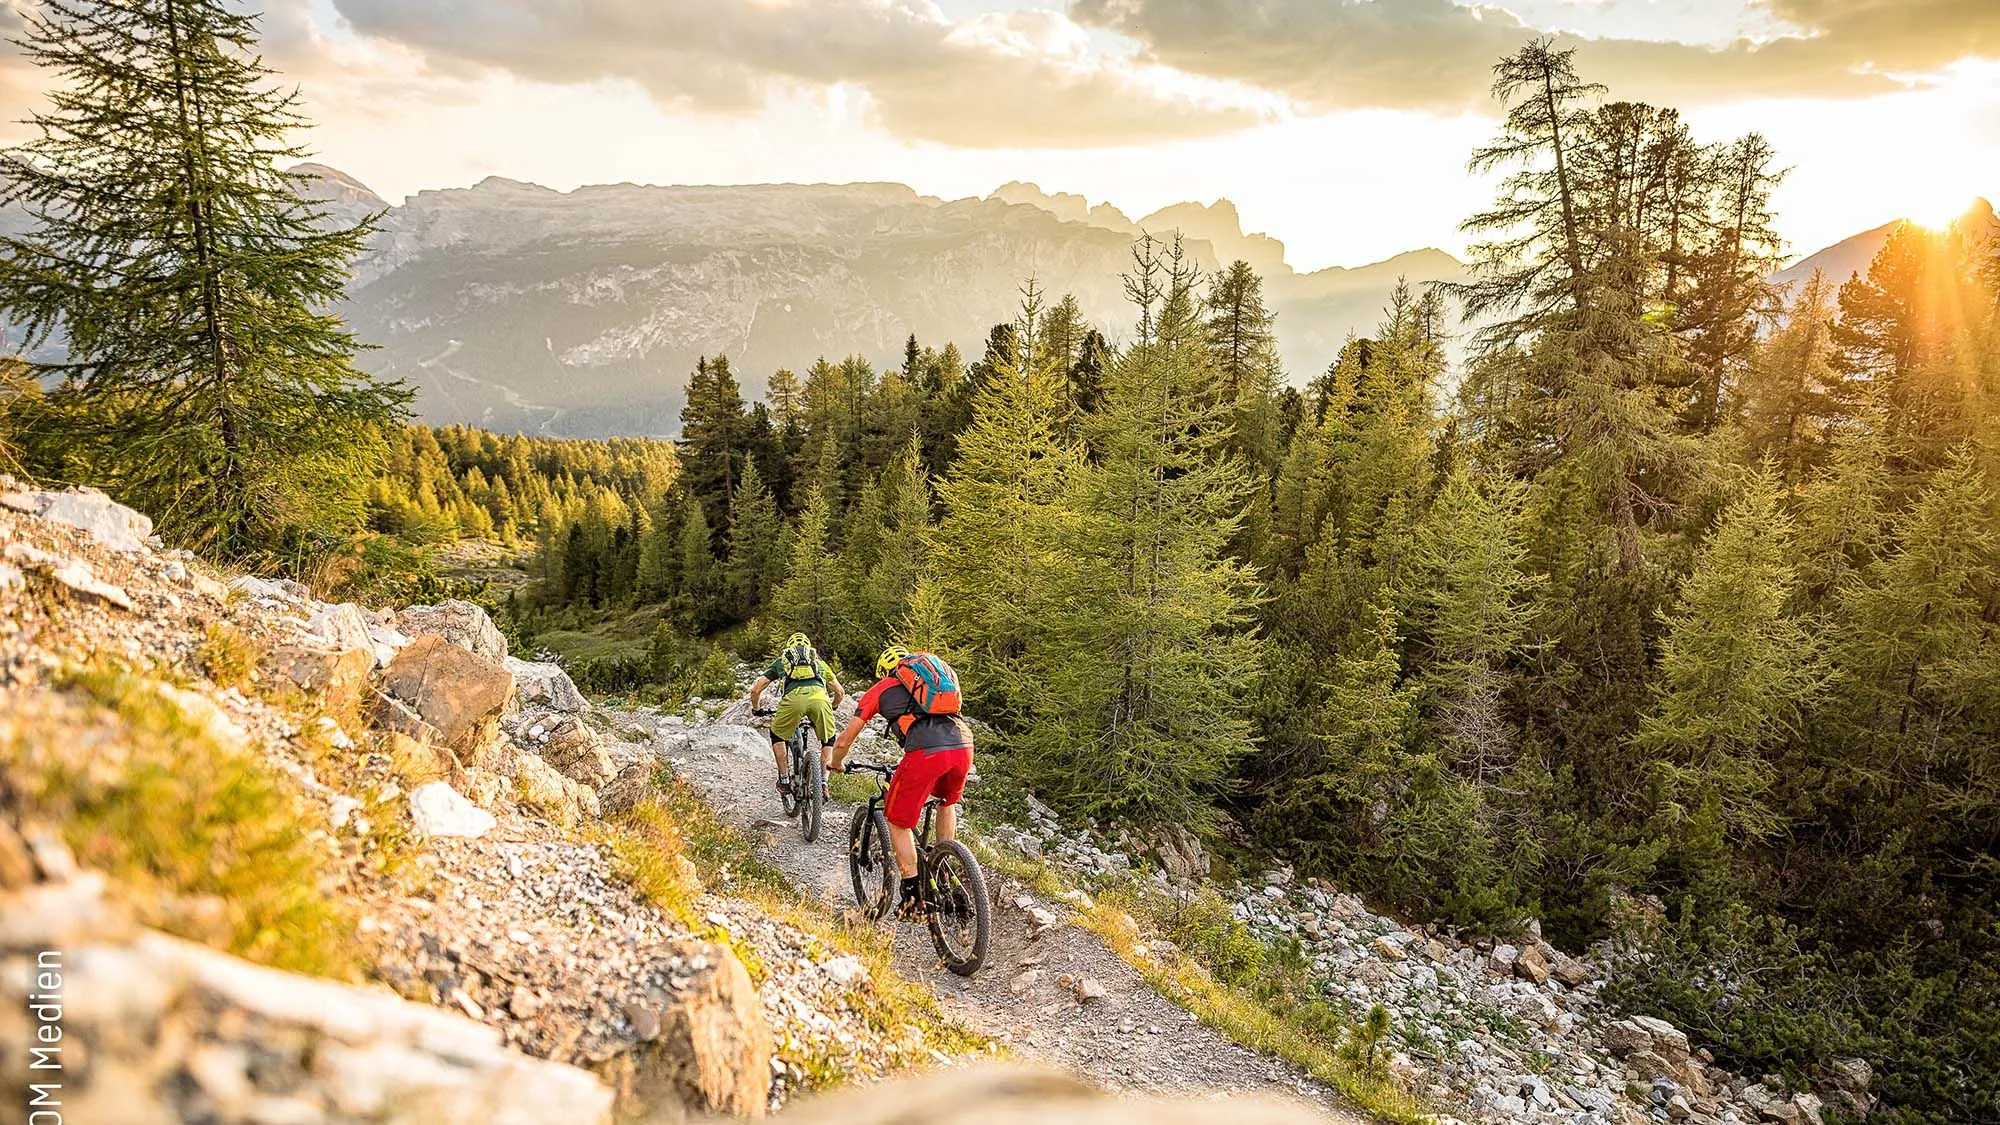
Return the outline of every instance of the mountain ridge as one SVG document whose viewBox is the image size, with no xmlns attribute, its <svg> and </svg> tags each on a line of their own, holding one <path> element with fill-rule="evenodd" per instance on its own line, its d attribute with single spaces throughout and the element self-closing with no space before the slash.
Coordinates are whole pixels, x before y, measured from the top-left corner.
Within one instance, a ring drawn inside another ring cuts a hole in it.
<svg viewBox="0 0 2000 1125">
<path fill-rule="evenodd" d="M 1456 280 L 1465 267 L 1441 251 L 1419 251 L 1380 263 L 1299 274 L 1284 263 L 1281 241 L 1244 231 L 1230 201 L 1173 205 L 1133 223 L 1114 208 L 1016 183 L 983 198 L 940 199 L 902 184 L 591 185 L 565 192 L 494 176 L 469 187 L 425 190 L 394 206 L 336 168 L 308 165 L 297 170 L 305 195 L 325 203 L 338 221 L 380 213 L 380 223 L 341 310 L 361 339 L 377 346 L 360 361 L 375 374 L 412 382 L 423 419 L 582 437 L 676 432 L 685 376 L 700 356 L 729 355 L 748 394 L 759 393 L 772 370 L 856 353 L 883 367 L 898 362 L 907 337 L 974 350 L 991 325 L 1014 318 L 1025 278 L 1050 294 L 1074 293 L 1089 321 L 1116 329 L 1128 319 L 1122 283 L 1135 231 L 1182 232 L 1195 265 L 1208 274 L 1241 257 L 1265 272 L 1268 302 L 1280 318 L 1282 359 L 1293 372 L 1315 372 L 1332 360 L 1349 335 L 1371 329 L 1394 283 Z"/>
</svg>

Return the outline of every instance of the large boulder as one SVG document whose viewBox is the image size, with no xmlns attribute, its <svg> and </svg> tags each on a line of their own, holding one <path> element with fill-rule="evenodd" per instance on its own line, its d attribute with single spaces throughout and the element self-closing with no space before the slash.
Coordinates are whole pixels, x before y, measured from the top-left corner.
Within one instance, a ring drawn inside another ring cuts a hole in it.
<svg viewBox="0 0 2000 1125">
<path fill-rule="evenodd" d="M 49 1071 L 62 1119 L 77 1122 L 370 1122 L 379 1125 L 611 1125 L 614 1093 L 596 1077 L 579 1068 L 532 1058 L 506 1046 L 502 1031 L 430 1005 L 404 1000 L 378 987 L 357 987 L 260 967 L 192 943 L 136 927 L 96 873 L 84 872 L 0 896 L 0 1004 L 0 1073 L 28 1076 L 31 1019 L 60 1019 L 63 1071 Z M 36 1012 L 27 1001 L 35 980 L 24 966 L 51 956 L 59 960 L 61 1002 Z M 25 1102 L 0 1103 L 0 1122 L 29 1120 L 14 1110 Z M 37 1120 L 57 1120 L 54 1108 Z"/>
<path fill-rule="evenodd" d="M 514 693 L 513 676 L 497 661 L 484 659 L 442 637 L 428 634 L 402 650 L 382 673 L 381 687 L 385 694 L 402 703 L 436 731 L 439 740 L 465 758 L 475 756 L 496 734 L 499 717 Z"/>
<path fill-rule="evenodd" d="M 789 1125 L 896 1125 L 919 1121 L 932 1125 L 1119 1125 L 1310 1125 L 1328 1118 L 1301 1103 L 1234 1093 L 1224 1098 L 1165 1096 L 1155 1100 L 1115 1094 L 1074 1075 L 1018 1068 L 974 1067 L 941 1069 L 895 1083 L 857 1086 L 809 1101 L 784 1114 Z"/>
<path fill-rule="evenodd" d="M 1539 945 L 1528 945 L 1520 950 L 1514 965 L 1514 972 L 1521 978 L 1537 985 L 1546 984 L 1552 972 L 1550 962 Z"/>
<path fill-rule="evenodd" d="M 1210 870 L 1210 861 L 1197 838 L 1184 827 L 1174 826 L 1162 832 L 1160 851 L 1163 863 L 1169 874 L 1179 881 L 1196 882 L 1206 879 Z"/>
<path fill-rule="evenodd" d="M 519 702 L 525 707 L 561 713 L 575 714 L 588 710 L 588 703 L 572 679 L 561 666 L 553 663 L 535 663 L 507 657 L 504 664 L 515 677 Z"/>
<path fill-rule="evenodd" d="M 1871 1066 L 1866 1060 L 1856 1057 L 1834 1058 L 1827 1065 L 1827 1082 L 1824 1088 L 1833 1103 L 1854 1118 L 1866 1118 L 1875 1105 L 1875 1099 L 1869 1090 L 1873 1075 Z"/>
<path fill-rule="evenodd" d="M 397 625 L 402 633 L 415 637 L 435 636 L 440 637 L 478 656 L 497 663 L 505 661 L 508 655 L 508 643 L 484 609 L 463 600 L 447 600 L 436 606 L 414 606 L 406 608 L 398 615 Z"/>
<path fill-rule="evenodd" d="M 113 501 L 101 492 L 89 488 L 62 492 L 10 492 L 0 499 L 7 507 L 82 530 L 104 546 L 114 550 L 132 552 L 145 550 L 152 533 L 152 521 L 147 516 Z"/>
<path fill-rule="evenodd" d="M 759 997 L 745 969 L 730 950 L 718 945 L 706 944 L 694 948 L 689 966 L 700 966 L 686 990 L 677 990 L 674 1003 L 659 1015 L 658 1036 L 643 1045 L 634 1061 L 633 1094 L 647 1110 L 677 1104 L 699 1113 L 744 1117 L 764 1117 L 768 1103 L 773 1038 L 762 1016 Z"/>
<path fill-rule="evenodd" d="M 614 818 L 628 813 L 651 795 L 653 788 L 653 779 L 656 767 L 646 761 L 635 761 L 625 766 L 598 794 L 602 815 L 607 818 Z"/>
<path fill-rule="evenodd" d="M 332 713 L 344 714 L 358 707 L 363 699 L 376 663 L 372 650 L 366 647 L 335 649 L 306 644 L 288 644 L 272 649 L 265 661 L 266 673 L 289 683 L 320 702 Z"/>
</svg>

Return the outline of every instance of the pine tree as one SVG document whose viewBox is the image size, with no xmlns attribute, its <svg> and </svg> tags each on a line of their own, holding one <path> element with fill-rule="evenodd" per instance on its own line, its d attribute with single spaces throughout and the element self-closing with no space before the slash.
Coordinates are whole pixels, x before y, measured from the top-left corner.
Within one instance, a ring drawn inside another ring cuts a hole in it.
<svg viewBox="0 0 2000 1125">
<path fill-rule="evenodd" d="M 747 465 L 736 495 L 729 534 L 728 579 L 736 601 L 735 616 L 748 619 L 761 609 L 772 591 L 771 578 L 782 560 L 778 550 L 781 525 L 775 504 L 753 463 Z"/>
<path fill-rule="evenodd" d="M 1774 230 L 1769 195 L 1785 176 L 1771 167 L 1776 153 L 1764 137 L 1752 133 L 1713 155 L 1707 164 L 1717 192 L 1715 218 L 1705 243 L 1688 263 L 1688 289 L 1679 318 L 1680 328 L 1690 336 L 1690 363 L 1696 375 L 1695 393 L 1688 409 L 1695 427 L 1707 431 L 1723 422 L 1728 389 L 1742 374 L 1763 329 L 1777 316 L 1779 296 L 1767 278 L 1782 265 L 1781 240 Z"/>
<path fill-rule="evenodd" d="M 1556 312 L 1576 312 L 1585 305 L 1586 229 L 1582 188 L 1573 165 L 1577 137 L 1589 127 L 1588 101 L 1603 93 L 1603 87 L 1582 81 L 1574 71 L 1574 50 L 1557 50 L 1548 39 L 1534 41 L 1496 65 L 1492 95 L 1509 110 L 1499 138 L 1474 152 L 1469 168 L 1478 175 L 1513 165 L 1494 207 L 1467 220 L 1466 230 L 1495 234 L 1495 239 L 1473 246 L 1475 280 L 1452 290 L 1463 303 L 1467 320 L 1494 314 L 1514 314 L 1481 332 L 1482 350 L 1490 351 L 1522 339 Z"/>
<path fill-rule="evenodd" d="M 656 604 L 672 600 L 681 591 L 681 533 L 688 506 L 684 496 L 675 495 L 664 502 L 640 544 L 639 561 L 635 578 L 635 592 L 641 603 Z"/>
<path fill-rule="evenodd" d="M 696 632 L 704 632 L 726 619 L 724 579 L 713 553 L 712 533 L 702 505 L 690 495 L 687 499 L 676 547 L 679 593 L 678 603 L 685 618 Z"/>
<path fill-rule="evenodd" d="M 920 446 L 914 439 L 907 444 L 901 458 L 884 473 L 876 491 L 876 501 L 871 507 L 881 521 L 875 554 L 853 599 L 854 616 L 868 648 L 877 648 L 894 635 L 909 613 L 912 593 L 925 578 L 931 524 L 929 483 L 923 472 Z"/>
<path fill-rule="evenodd" d="M 1661 647 L 1656 704 L 1639 729 L 1638 744 L 1660 756 L 1656 766 L 1674 819 L 1685 819 L 1710 800 L 1718 802 L 1725 825 L 1740 838 L 1756 838 L 1776 830 L 1780 822 L 1766 799 L 1773 772 L 1768 755 L 1775 742 L 1793 733 L 1825 683 L 1812 631 L 1789 608 L 1798 584 L 1789 560 L 1791 525 L 1779 508 L 1777 482 L 1758 473 L 1727 512 L 1681 588 L 1678 604 L 1666 617 L 1667 632 Z"/>
<path fill-rule="evenodd" d="M 1845 695 L 1853 705 L 1843 713 L 1883 749 L 1904 741 L 1930 743 L 1940 723 L 1963 707 L 1979 705 L 1978 694 L 1989 681 L 1973 671 L 1997 648 L 1989 615 L 2000 588 L 2000 534 L 1993 517 L 1993 483 L 1969 449 L 1959 449 L 1890 530 L 1893 546 L 1838 599 L 1845 632 L 1836 656 Z"/>
<path fill-rule="evenodd" d="M 1737 395 L 1750 455 L 1773 458 L 1784 482 L 1796 482 L 1823 459 L 1839 422 L 1854 411 L 1854 392 L 1838 365 L 1832 287 L 1822 272 L 1815 270 L 1792 301 L 1786 325 L 1756 351 Z"/>
<path fill-rule="evenodd" d="M 1333 675 L 1320 671 L 1320 705 L 1310 719 L 1317 729 L 1312 743 L 1272 785 L 1270 798 L 1259 814 L 1268 829 L 1297 841 L 1308 865 L 1321 870 L 1344 870 L 1366 852 L 1380 851 L 1380 832 L 1410 781 L 1405 768 L 1418 717 L 1417 688 L 1402 681 L 1394 601 L 1384 596 L 1370 606 L 1369 625 L 1359 645 L 1333 661 Z"/>
<path fill-rule="evenodd" d="M 1526 572 L 1527 556 L 1521 533 L 1518 490 L 1501 481 L 1490 485 L 1494 495 L 1484 494 L 1474 476 L 1461 466 L 1445 482 L 1414 534 L 1408 564 L 1395 583 L 1417 660 L 1413 662 L 1428 726 L 1433 726 L 1451 752 L 1452 769 L 1478 785 L 1490 785 L 1512 766 L 1517 735 L 1505 712 L 1504 696 L 1509 681 L 1507 663 L 1519 650 L 1527 633 L 1526 604 L 1539 583 Z"/>
<path fill-rule="evenodd" d="M 701 357 L 686 389 L 686 401 L 682 411 L 681 455 L 688 491 L 703 505 L 705 517 L 726 533 L 729 511 L 748 450 L 749 428 L 745 403 L 726 356 Z"/>
<path fill-rule="evenodd" d="M 304 156 L 291 138 L 301 126 L 295 94 L 280 90 L 257 56 L 257 21 L 220 0 L 170 0 L 141 4 L 94 0 L 53 0 L 22 16 L 27 55 L 53 78 L 52 108 L 32 119 L 40 137 L 0 157 L 0 203 L 21 205 L 33 223 L 28 235 L 0 240 L 0 311 L 24 330 L 30 347 L 62 334 L 68 357 L 36 369 L 40 378 L 62 382 L 47 401 L 50 436 L 113 492 L 158 516 L 166 533 L 207 551 L 234 557 L 296 550 L 305 536 L 345 537 L 360 525 L 365 482 L 383 455 L 382 429 L 401 413 L 410 396 L 402 387 L 365 378 L 351 364 L 358 345 L 326 308 L 339 300 L 370 226 L 330 230 L 325 211 L 302 200 L 277 164 Z"/>
</svg>

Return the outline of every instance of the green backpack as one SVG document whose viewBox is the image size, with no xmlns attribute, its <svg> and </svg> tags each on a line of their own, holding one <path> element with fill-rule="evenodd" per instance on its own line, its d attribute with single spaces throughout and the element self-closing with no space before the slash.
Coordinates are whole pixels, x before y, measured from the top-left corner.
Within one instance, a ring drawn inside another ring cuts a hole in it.
<svg viewBox="0 0 2000 1125">
<path fill-rule="evenodd" d="M 785 671 L 787 688 L 794 683 L 818 681 L 821 679 L 818 656 L 810 645 L 794 645 L 784 651 L 781 660 Z"/>
</svg>

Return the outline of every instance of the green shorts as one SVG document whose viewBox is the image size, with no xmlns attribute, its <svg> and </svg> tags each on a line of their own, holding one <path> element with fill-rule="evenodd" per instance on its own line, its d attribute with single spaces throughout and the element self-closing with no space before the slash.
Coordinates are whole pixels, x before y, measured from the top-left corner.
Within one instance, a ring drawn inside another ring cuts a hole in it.
<svg viewBox="0 0 2000 1125">
<path fill-rule="evenodd" d="M 771 732 L 775 741 L 789 741 L 803 719 L 812 719 L 822 746 L 832 743 L 836 734 L 836 721 L 829 693 L 824 687 L 808 686 L 792 690 L 782 697 L 773 716 Z"/>
</svg>

